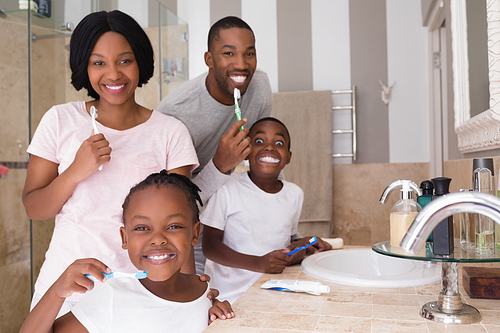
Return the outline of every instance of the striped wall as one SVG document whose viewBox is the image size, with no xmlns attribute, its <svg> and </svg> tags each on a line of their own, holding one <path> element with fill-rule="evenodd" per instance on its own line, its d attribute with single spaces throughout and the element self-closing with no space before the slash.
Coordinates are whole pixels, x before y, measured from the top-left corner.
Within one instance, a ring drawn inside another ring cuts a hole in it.
<svg viewBox="0 0 500 333">
<path fill-rule="evenodd" d="M 429 118 L 427 70 L 427 33 L 422 24 L 421 4 L 419 0 L 229 0 L 177 0 L 177 14 L 189 23 L 190 77 L 194 77 L 206 71 L 202 56 L 206 49 L 206 40 L 209 27 L 219 18 L 229 15 L 235 15 L 245 20 L 255 32 L 259 67 L 267 72 L 274 92 L 309 90 L 328 90 L 347 89 L 356 84 L 358 95 L 357 103 L 358 109 L 358 163 L 380 163 L 429 162 Z M 380 79 L 386 86 L 395 83 L 390 104 L 386 106 L 381 100 Z M 337 128 L 347 127 L 348 115 L 338 115 L 336 120 Z M 336 143 L 341 147 L 350 144 L 350 140 L 339 136 Z M 345 104 L 346 100 L 340 100 L 338 104 Z"/>
</svg>

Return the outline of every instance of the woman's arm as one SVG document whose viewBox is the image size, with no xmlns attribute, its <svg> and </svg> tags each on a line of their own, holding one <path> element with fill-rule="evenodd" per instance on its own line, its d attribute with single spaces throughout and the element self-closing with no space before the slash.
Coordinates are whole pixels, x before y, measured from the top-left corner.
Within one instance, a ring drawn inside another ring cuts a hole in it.
<svg viewBox="0 0 500 333">
<path fill-rule="evenodd" d="M 176 168 L 169 170 L 167 170 L 167 173 L 174 173 L 186 176 L 186 177 L 190 178 L 190 176 L 192 165 L 186 165 L 188 166 L 184 166 Z"/>
<path fill-rule="evenodd" d="M 32 154 L 28 166 L 26 180 L 22 196 L 23 202 L 28 216 L 34 220 L 43 220 L 54 217 L 61 209 L 68 199 L 72 194 L 78 183 L 95 173 L 101 164 L 109 162 L 110 158 L 111 150 L 109 143 L 102 134 L 92 136 L 83 142 L 76 154 L 73 163 L 62 173 L 58 175 L 58 164 Z"/>
<path fill-rule="evenodd" d="M 266 273 L 281 273 L 284 269 L 288 261 L 290 261 L 290 257 L 286 255 L 287 250 L 275 250 L 263 256 L 256 256 L 239 253 L 221 242 L 225 231 L 204 225 L 202 243 L 203 252 L 206 258 L 223 265 L 236 268 L 246 269 L 252 271 Z"/>
</svg>

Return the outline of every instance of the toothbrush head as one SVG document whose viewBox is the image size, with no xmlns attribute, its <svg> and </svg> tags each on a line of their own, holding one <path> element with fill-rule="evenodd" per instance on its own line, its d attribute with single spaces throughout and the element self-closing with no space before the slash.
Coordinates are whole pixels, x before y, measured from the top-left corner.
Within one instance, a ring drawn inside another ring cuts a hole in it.
<svg viewBox="0 0 500 333">
<path fill-rule="evenodd" d="M 241 98 L 241 94 L 239 89 L 238 88 L 234 88 L 234 96 L 235 100 L 239 100 Z"/>
<path fill-rule="evenodd" d="M 146 271 L 138 271 L 135 275 L 136 278 L 139 279 L 143 279 L 147 277 L 147 273 L 149 272 Z"/>
<path fill-rule="evenodd" d="M 311 245 L 317 243 L 317 241 L 318 241 L 316 237 L 313 237 L 309 239 L 309 245 Z"/>
<path fill-rule="evenodd" d="M 91 106 L 90 111 L 91 116 L 94 118 L 94 119 L 98 117 L 97 110 L 94 106 Z"/>
</svg>

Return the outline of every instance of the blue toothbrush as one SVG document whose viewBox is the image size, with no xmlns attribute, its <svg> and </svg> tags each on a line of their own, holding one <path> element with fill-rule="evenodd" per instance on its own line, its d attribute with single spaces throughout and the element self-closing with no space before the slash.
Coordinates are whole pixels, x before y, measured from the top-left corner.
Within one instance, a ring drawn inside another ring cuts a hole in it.
<svg viewBox="0 0 500 333">
<path fill-rule="evenodd" d="M 147 271 L 139 271 L 136 273 L 127 273 L 119 272 L 103 273 L 106 278 L 108 279 L 112 278 L 127 277 L 134 277 L 138 279 L 142 279 L 147 277 Z M 96 278 L 89 274 L 85 274 L 86 277 L 95 282 L 101 282 L 96 279 Z"/>
<path fill-rule="evenodd" d="M 292 251 L 286 254 L 289 256 L 290 256 L 298 252 L 311 246 L 316 243 L 317 243 L 317 238 L 315 237 L 313 237 L 309 240 L 309 244 L 306 245 L 301 247 L 296 248 Z"/>
</svg>

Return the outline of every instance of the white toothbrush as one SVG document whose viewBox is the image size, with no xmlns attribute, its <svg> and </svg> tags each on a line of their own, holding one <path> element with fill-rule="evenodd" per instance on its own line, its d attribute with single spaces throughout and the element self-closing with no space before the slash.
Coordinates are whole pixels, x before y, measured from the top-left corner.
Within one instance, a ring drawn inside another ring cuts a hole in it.
<svg viewBox="0 0 500 333">
<path fill-rule="evenodd" d="M 138 279 L 142 279 L 147 277 L 147 271 L 139 271 L 136 273 L 129 273 L 119 272 L 103 273 L 104 275 L 107 279 L 111 278 L 130 277 L 134 277 Z M 85 274 L 86 277 L 95 282 L 101 282 L 91 275 L 89 274 Z"/>
<path fill-rule="evenodd" d="M 235 113 L 238 121 L 242 119 L 241 116 L 241 110 L 240 110 L 238 102 L 241 98 L 241 94 L 239 89 L 237 88 L 234 89 L 235 108 Z M 240 130 L 243 130 L 243 126 L 242 127 L 241 125 Z"/>
<path fill-rule="evenodd" d="M 311 246 L 316 243 L 317 243 L 317 238 L 315 237 L 313 237 L 309 239 L 309 244 L 306 245 L 301 247 L 296 248 L 292 251 L 286 254 L 289 256 L 290 256 L 300 251 L 301 250 L 305 249 Z"/>
<path fill-rule="evenodd" d="M 94 135 L 96 135 L 100 133 L 97 127 L 96 120 L 97 116 L 98 117 L 97 113 L 97 109 L 93 106 L 91 106 L 90 111 L 90 112 L 92 119 L 92 123 L 94 131 Z M 103 165 L 100 165 L 98 169 L 98 170 L 102 170 L 103 169 Z"/>
</svg>

